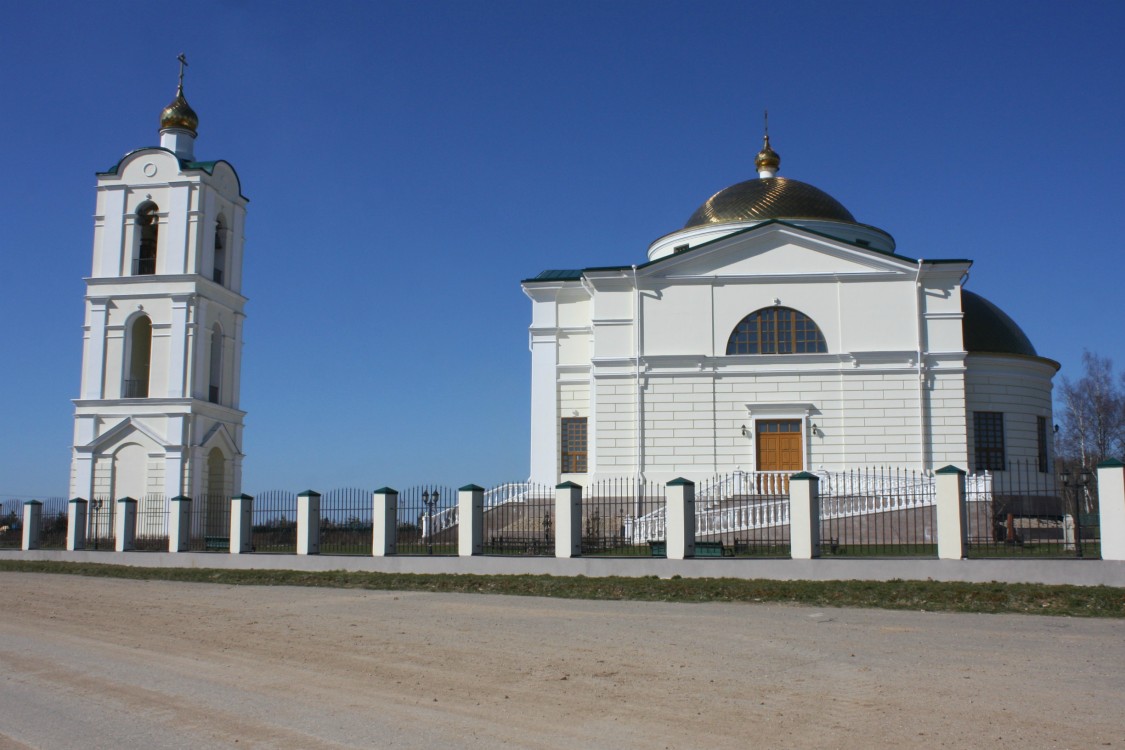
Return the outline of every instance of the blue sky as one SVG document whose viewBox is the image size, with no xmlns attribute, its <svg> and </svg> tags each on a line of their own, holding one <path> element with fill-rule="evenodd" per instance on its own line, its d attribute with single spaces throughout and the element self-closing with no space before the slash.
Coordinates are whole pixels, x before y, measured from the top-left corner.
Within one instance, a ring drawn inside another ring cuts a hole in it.
<svg viewBox="0 0 1125 750">
<path fill-rule="evenodd" d="M 698 205 L 719 189 L 752 176 L 765 107 L 784 176 L 810 182 L 838 198 L 857 218 L 893 233 L 903 256 L 974 259 L 968 287 L 994 301 L 1020 323 L 1038 349 L 1076 378 L 1085 347 L 1125 365 L 1122 288 L 1125 145 L 1125 5 L 1118 2 L 567 2 L 395 2 L 273 3 L 243 2 L 9 3 L 0 12 L 0 86 L 4 99 L 5 178 L 0 184 L 0 245 L 3 249 L 0 496 L 65 495 L 80 365 L 84 283 L 90 269 L 95 175 L 135 148 L 157 143 L 158 113 L 174 96 L 178 53 L 187 53 L 186 96 L 200 117 L 197 158 L 230 160 L 250 200 L 244 290 L 248 298 L 242 387 L 246 490 L 512 481 L 528 473 L 530 305 L 518 282 L 545 269 L 643 262 L 650 241 L 681 226 Z"/>
</svg>

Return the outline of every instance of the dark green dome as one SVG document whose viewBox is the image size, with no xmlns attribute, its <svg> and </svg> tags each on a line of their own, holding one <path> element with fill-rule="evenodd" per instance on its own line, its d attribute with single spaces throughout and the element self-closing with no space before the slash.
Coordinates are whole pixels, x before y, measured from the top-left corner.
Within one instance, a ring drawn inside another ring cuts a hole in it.
<svg viewBox="0 0 1125 750">
<path fill-rule="evenodd" d="M 855 218 L 841 203 L 823 191 L 806 183 L 781 177 L 766 177 L 741 182 L 716 193 L 694 212 L 683 228 L 733 222 L 778 219 L 802 219 L 823 220 L 856 223 Z"/>
<path fill-rule="evenodd" d="M 963 289 L 961 293 L 963 316 L 962 325 L 965 350 L 972 353 L 992 353 L 1013 354 L 1037 357 L 1037 351 L 1021 328 L 1005 313 L 995 305 L 981 296 Z"/>
</svg>

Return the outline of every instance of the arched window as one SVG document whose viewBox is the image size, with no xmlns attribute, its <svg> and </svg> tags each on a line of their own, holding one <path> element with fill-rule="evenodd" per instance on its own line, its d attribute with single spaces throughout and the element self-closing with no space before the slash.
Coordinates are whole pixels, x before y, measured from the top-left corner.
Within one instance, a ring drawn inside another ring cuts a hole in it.
<svg viewBox="0 0 1125 750">
<path fill-rule="evenodd" d="M 209 372 L 209 385 L 208 400 L 212 403 L 219 403 L 221 391 L 222 355 L 223 333 L 219 324 L 215 323 L 212 328 L 211 333 Z"/>
<path fill-rule="evenodd" d="M 158 228 L 157 205 L 150 201 L 145 201 L 136 208 L 136 230 L 139 237 L 137 257 L 134 263 L 134 275 L 152 275 L 156 273 Z"/>
<path fill-rule="evenodd" d="M 213 269 L 213 280 L 219 284 L 223 284 L 224 280 L 226 265 L 225 231 L 226 231 L 223 218 L 221 216 L 217 219 L 214 240 Z"/>
<path fill-rule="evenodd" d="M 745 317 L 730 334 L 726 351 L 727 355 L 746 354 L 768 354 L 823 353 L 827 352 L 826 342 L 823 335 L 813 320 L 801 312 L 785 307 L 772 307 L 761 309 Z"/>
<path fill-rule="evenodd" d="M 144 315 L 140 315 L 133 322 L 128 329 L 126 375 L 123 384 L 123 398 L 147 398 L 149 394 L 149 377 L 151 354 L 152 327 L 150 319 Z"/>
</svg>

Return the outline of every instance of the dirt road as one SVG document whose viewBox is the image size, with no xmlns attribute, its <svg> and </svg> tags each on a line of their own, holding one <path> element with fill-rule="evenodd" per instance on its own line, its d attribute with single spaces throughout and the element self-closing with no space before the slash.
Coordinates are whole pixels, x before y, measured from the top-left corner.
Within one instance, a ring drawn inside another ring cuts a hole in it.
<svg viewBox="0 0 1125 750">
<path fill-rule="evenodd" d="M 87 748 L 674 748 L 1125 747 L 1125 621 L 804 608 L 767 605 L 701 605 L 573 601 L 510 597 L 226 586 L 1 573 L 0 583 L 0 747 Z"/>
</svg>

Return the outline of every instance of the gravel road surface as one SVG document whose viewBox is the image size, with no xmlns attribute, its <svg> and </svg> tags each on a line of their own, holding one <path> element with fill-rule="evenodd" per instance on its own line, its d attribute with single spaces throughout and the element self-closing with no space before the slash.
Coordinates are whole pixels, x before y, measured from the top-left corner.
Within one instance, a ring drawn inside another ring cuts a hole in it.
<svg viewBox="0 0 1125 750">
<path fill-rule="evenodd" d="M 0 572 L 0 748 L 832 748 L 1125 748 L 1125 621 L 815 608 L 769 605 L 594 602 L 511 597 L 152 582 Z"/>
</svg>

